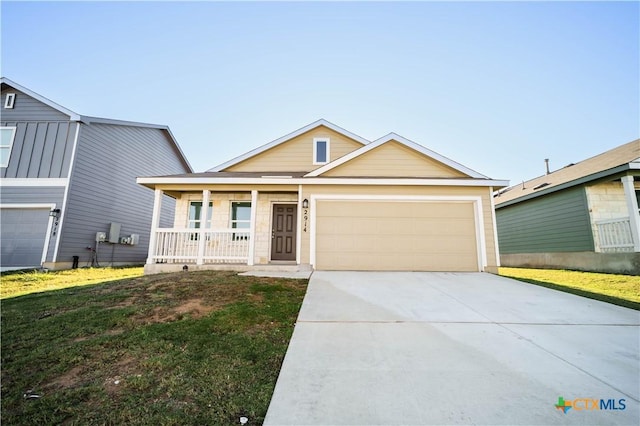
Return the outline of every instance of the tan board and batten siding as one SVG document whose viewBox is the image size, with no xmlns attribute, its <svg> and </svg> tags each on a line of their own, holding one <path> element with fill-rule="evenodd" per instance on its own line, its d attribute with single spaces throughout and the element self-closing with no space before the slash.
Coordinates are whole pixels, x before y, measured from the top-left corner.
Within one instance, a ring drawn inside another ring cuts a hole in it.
<svg viewBox="0 0 640 426">
<path fill-rule="evenodd" d="M 474 210 L 472 202 L 374 201 L 328 201 L 317 201 L 316 212 L 316 268 L 320 270 L 383 270 L 432 271 L 479 271 Z"/>
<path fill-rule="evenodd" d="M 331 162 L 363 146 L 362 143 L 349 138 L 324 126 L 319 126 L 292 139 L 232 166 L 225 168 L 224 171 L 233 172 L 275 172 L 282 171 L 297 172 L 311 171 L 321 166 L 313 164 L 313 139 L 326 137 L 330 138 L 330 147 L 329 151 Z"/>
<path fill-rule="evenodd" d="M 322 174 L 322 176 L 333 177 L 360 177 L 364 176 L 387 177 L 417 177 L 440 178 L 452 178 L 469 177 L 464 174 L 395 141 L 389 141 L 349 161 Z"/>
</svg>

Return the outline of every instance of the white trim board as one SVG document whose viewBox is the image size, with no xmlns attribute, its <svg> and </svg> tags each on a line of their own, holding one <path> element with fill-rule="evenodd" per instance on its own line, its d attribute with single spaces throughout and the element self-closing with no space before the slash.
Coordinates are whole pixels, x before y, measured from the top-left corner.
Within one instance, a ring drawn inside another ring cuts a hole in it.
<svg viewBox="0 0 640 426">
<path fill-rule="evenodd" d="M 224 184 L 239 185 L 243 184 L 252 185 L 361 185 L 420 186 L 483 186 L 504 187 L 508 185 L 508 181 L 504 180 L 461 178 L 442 179 L 424 178 L 325 178 L 321 177 L 299 178 L 240 178 L 218 177 L 138 177 L 136 183 L 144 185 L 173 185 Z M 179 188 L 172 188 L 172 190 L 179 190 Z"/>
<path fill-rule="evenodd" d="M 69 180 L 66 178 L 2 178 L 0 181 L 0 187 L 66 187 Z"/>
<path fill-rule="evenodd" d="M 310 216 L 310 263 L 315 270 L 316 262 L 316 246 L 317 202 L 328 201 L 368 201 L 375 202 L 379 201 L 398 202 L 450 202 L 473 203 L 476 237 L 477 259 L 478 272 L 484 271 L 487 265 L 486 243 L 484 233 L 484 224 L 482 196 L 415 196 L 409 195 L 405 196 L 387 195 L 360 195 L 338 194 L 319 194 L 317 195 L 311 195 L 310 204 L 311 215 Z"/>
<path fill-rule="evenodd" d="M 62 210 L 58 228 L 58 237 L 56 241 L 52 262 L 56 263 L 58 254 L 61 240 L 60 235 L 62 231 L 64 222 L 66 215 L 67 206 L 69 194 L 70 184 L 75 163 L 75 159 L 76 155 L 81 125 L 81 123 L 77 121 L 76 126 L 74 139 L 71 157 L 69 165 L 67 180 L 63 197 L 63 201 L 61 209 Z"/>
</svg>

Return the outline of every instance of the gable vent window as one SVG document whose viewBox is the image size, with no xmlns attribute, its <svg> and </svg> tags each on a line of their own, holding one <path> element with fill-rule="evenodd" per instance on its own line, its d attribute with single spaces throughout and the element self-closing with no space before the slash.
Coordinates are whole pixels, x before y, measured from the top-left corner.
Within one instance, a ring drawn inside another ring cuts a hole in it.
<svg viewBox="0 0 640 426">
<path fill-rule="evenodd" d="M 15 93 L 7 93 L 5 97 L 4 108 L 7 109 L 12 109 L 14 108 L 15 98 L 16 97 Z"/>
<path fill-rule="evenodd" d="M 329 162 L 330 154 L 330 138 L 314 138 L 313 160 L 313 164 L 316 165 L 325 164 Z"/>
<path fill-rule="evenodd" d="M 8 164 L 15 135 L 16 127 L 0 127 L 0 167 L 7 167 Z"/>
</svg>

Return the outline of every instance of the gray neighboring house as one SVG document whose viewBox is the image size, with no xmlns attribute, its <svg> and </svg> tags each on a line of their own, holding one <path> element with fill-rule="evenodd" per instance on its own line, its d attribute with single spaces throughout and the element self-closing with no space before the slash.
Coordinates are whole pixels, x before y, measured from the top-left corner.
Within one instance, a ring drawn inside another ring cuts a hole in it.
<svg viewBox="0 0 640 426">
<path fill-rule="evenodd" d="M 137 176 L 167 174 L 190 173 L 192 169 L 167 126 L 81 116 L 6 78 L 1 78 L 0 131 L 0 267 L 4 270 L 43 267 L 53 269 L 72 268 L 75 255 L 80 267 L 91 265 L 95 252 L 100 266 L 106 266 L 144 263 L 147 255 L 155 195 L 136 183 Z M 173 225 L 174 200 L 167 196 L 159 220 L 167 226 Z"/>
<path fill-rule="evenodd" d="M 568 269 L 640 275 L 640 140 L 635 140 L 596 156 L 498 192 L 494 198 L 502 266 Z"/>
</svg>

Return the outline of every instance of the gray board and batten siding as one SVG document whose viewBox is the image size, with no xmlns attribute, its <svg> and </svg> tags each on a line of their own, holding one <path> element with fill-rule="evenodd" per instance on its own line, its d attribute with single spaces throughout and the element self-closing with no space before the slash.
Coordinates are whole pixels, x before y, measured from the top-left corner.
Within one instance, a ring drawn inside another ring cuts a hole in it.
<svg viewBox="0 0 640 426">
<path fill-rule="evenodd" d="M 15 121 L 4 121 L 4 113 L 3 115 L 2 127 L 16 127 L 13 145 L 11 151 L 11 158 L 8 167 L 0 169 L 0 177 L 5 178 L 68 178 L 76 130 L 78 123 L 68 122 L 37 122 Z"/>
<path fill-rule="evenodd" d="M 80 256 L 80 265 L 90 262 L 91 254 L 85 247 L 94 245 L 96 231 L 108 232 L 110 223 L 121 223 L 120 237 L 139 233 L 140 240 L 137 246 L 100 244 L 98 259 L 102 266 L 113 263 L 142 263 L 146 260 L 151 226 L 154 193 L 136 183 L 136 177 L 156 174 L 160 171 L 167 174 L 184 173 L 186 169 L 180 158 L 175 152 L 167 130 L 155 128 L 93 123 L 81 126 L 75 161 L 73 167 L 62 237 L 57 262 L 70 262 L 73 256 Z M 172 227 L 175 204 L 174 198 L 164 196 L 160 222 L 162 227 Z"/>
<path fill-rule="evenodd" d="M 577 252 L 594 251 L 594 244 L 585 190 L 583 186 L 579 186 L 515 204 L 496 209 L 496 219 L 501 254 L 530 253 Z"/>
</svg>

